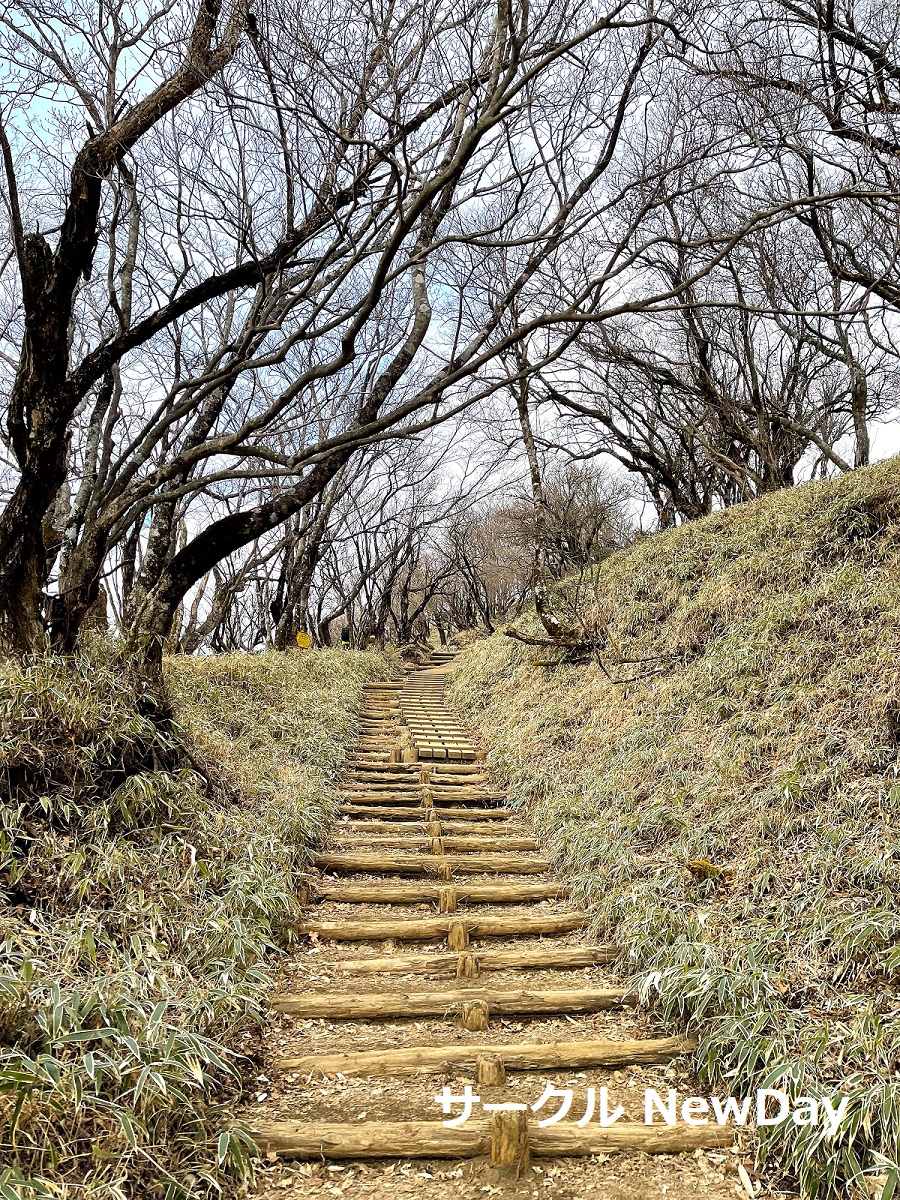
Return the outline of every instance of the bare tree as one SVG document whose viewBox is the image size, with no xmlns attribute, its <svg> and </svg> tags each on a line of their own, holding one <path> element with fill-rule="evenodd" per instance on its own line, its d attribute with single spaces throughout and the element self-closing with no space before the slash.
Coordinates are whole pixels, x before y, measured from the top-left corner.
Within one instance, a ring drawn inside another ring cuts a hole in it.
<svg viewBox="0 0 900 1200">
<path fill-rule="evenodd" d="M 68 171 L 61 200 L 54 246 L 40 229 L 29 231 L 6 120 L 0 124 L 0 150 L 3 156 L 12 246 L 18 272 L 21 336 L 10 392 L 7 420 L 8 444 L 18 468 L 18 480 L 0 517 L 0 622 L 11 645 L 31 645 L 39 629 L 40 593 L 48 575 L 42 523 L 66 477 L 66 442 L 70 421 L 87 390 L 118 358 L 111 339 L 71 370 L 71 328 L 81 282 L 90 279 L 101 230 L 102 184 L 148 132 L 222 71 L 235 54 L 248 22 L 247 0 L 237 0 L 228 19 L 222 21 L 220 0 L 205 0 L 191 23 L 182 17 L 176 64 L 136 102 L 118 80 L 129 73 L 130 50 L 155 40 L 172 7 L 151 11 L 137 37 L 123 25 L 121 8 L 103 14 L 101 34 L 110 33 L 105 45 L 108 88 L 102 98 L 85 90 L 78 64 L 58 36 L 59 25 L 74 36 L 76 15 L 26 3 L 5 12 L 2 25 L 8 58 L 22 79 L 22 95 L 56 86 L 78 93 L 93 122 Z M 127 190 L 128 167 L 121 174 Z M 182 297 L 182 305 L 198 302 Z"/>
<path fill-rule="evenodd" d="M 885 239 L 897 213 L 895 85 L 886 6 L 868 9 L 863 21 L 821 13 L 811 0 L 705 11 L 619 0 L 604 11 L 581 0 L 552 0 L 513 10 L 500 0 L 411 0 L 403 6 L 344 0 L 335 7 L 259 10 L 177 0 L 136 16 L 123 0 L 106 0 L 89 16 L 72 0 L 60 13 L 23 0 L 0 17 L 0 49 L 10 82 L 0 136 L 10 220 L 9 255 L 0 262 L 0 370 L 7 384 L 6 505 L 0 518 L 0 631 L 9 649 L 27 650 L 46 633 L 69 649 L 105 584 L 134 648 L 154 660 L 177 624 L 190 644 L 223 626 L 213 620 L 270 567 L 282 573 L 260 631 L 284 644 L 307 600 L 332 515 L 330 500 L 385 441 L 416 437 L 500 394 L 513 398 L 529 460 L 536 514 L 546 509 L 530 424 L 547 400 L 578 416 L 579 432 L 642 476 L 664 520 L 693 515 L 794 478 L 801 462 L 847 466 L 840 439 L 854 437 L 853 463 L 868 461 L 869 423 L 890 391 L 894 253 Z M 781 270 L 786 247 L 810 267 L 810 286 Z M 374 604 L 389 625 L 402 572 Z"/>
<path fill-rule="evenodd" d="M 42 591 L 56 591 L 49 628 L 60 645 L 70 646 L 96 594 L 105 563 L 118 544 L 141 551 L 142 565 L 129 573 L 132 644 L 159 648 L 185 595 L 219 562 L 309 507 L 357 450 L 402 427 L 420 430 L 496 389 L 489 365 L 528 331 L 575 322 L 596 307 L 597 283 L 587 279 L 546 305 L 545 270 L 597 208 L 594 191 L 612 163 L 635 89 L 665 24 L 628 2 L 599 13 L 576 0 L 553 0 L 521 12 L 481 0 L 450 7 L 419 3 L 407 8 L 337 10 L 270 13 L 261 25 L 236 8 L 216 44 L 217 6 L 203 8 L 191 29 L 181 8 L 155 10 L 136 32 L 122 5 L 105 5 L 86 29 L 82 12 L 65 10 L 63 43 L 35 5 L 5 19 L 4 50 L 20 84 L 4 150 L 16 245 L 25 245 L 19 198 L 26 189 L 38 204 L 40 173 L 29 125 L 50 102 L 70 129 L 84 113 L 98 130 L 67 169 L 65 138 L 40 207 L 60 233 L 49 255 L 66 268 L 53 360 L 27 352 L 21 369 L 40 357 L 45 413 L 14 384 L 10 421 L 11 497 L 0 523 L 8 554 L 0 602 L 7 642 L 19 650 L 33 644 L 43 628 Z M 166 83 L 131 101 L 153 66 L 131 75 L 131 64 L 179 57 L 183 62 Z M 505 288 L 482 288 L 496 246 L 516 247 Z M 240 497 L 240 506 L 197 527 L 186 500 L 199 496 L 220 506 Z M 69 443 L 70 500 L 53 513 L 49 555 L 41 531 L 65 484 Z M 218 87 L 205 106 L 183 107 L 190 93 L 217 73 Z M 32 336 L 30 322 L 6 327 L 11 359 Z M 524 314 L 521 329 L 505 320 L 514 300 Z M 92 197 L 83 223 L 79 179 Z M 8 278 L 9 311 L 15 313 L 17 288 Z M 72 258 L 69 233 L 78 229 L 80 251 Z M 583 166 L 572 186 L 573 153 Z"/>
</svg>

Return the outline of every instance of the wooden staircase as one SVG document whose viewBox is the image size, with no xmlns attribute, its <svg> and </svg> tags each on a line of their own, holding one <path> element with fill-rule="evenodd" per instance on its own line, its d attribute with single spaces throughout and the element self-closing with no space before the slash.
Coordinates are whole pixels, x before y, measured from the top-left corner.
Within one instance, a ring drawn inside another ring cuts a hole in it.
<svg viewBox="0 0 900 1200">
<path fill-rule="evenodd" d="M 597 985 L 594 968 L 616 958 L 617 948 L 575 936 L 588 925 L 586 914 L 567 902 L 567 886 L 555 879 L 530 830 L 490 784 L 477 748 L 442 704 L 443 673 L 419 671 L 406 680 L 367 686 L 358 750 L 347 760 L 334 844 L 314 858 L 321 874 L 311 891 L 312 910 L 299 932 L 336 948 L 321 970 L 346 980 L 343 988 L 273 996 L 272 1008 L 293 1018 L 348 1022 L 340 1050 L 322 1051 L 307 1043 L 278 1059 L 277 1068 L 309 1080 L 435 1076 L 435 1087 L 449 1077 L 464 1078 L 493 1103 L 464 1122 L 448 1128 L 433 1105 L 421 1119 L 341 1122 L 254 1119 L 254 1137 L 268 1156 L 321 1159 L 488 1157 L 495 1171 L 520 1176 L 533 1156 L 596 1155 L 628 1150 L 670 1153 L 731 1144 L 733 1131 L 717 1126 L 582 1122 L 538 1123 L 526 1104 L 509 1102 L 509 1080 L 516 1072 L 553 1072 L 665 1063 L 695 1048 L 687 1037 L 578 1037 L 568 1040 L 541 1037 L 541 1024 L 529 1025 L 529 1039 L 511 1038 L 495 1026 L 513 1014 L 540 1017 L 632 1010 L 624 989 Z M 427 1044 L 371 1047 L 374 1022 L 442 1018 L 448 1033 Z M 396 762 L 401 714 L 413 732 L 411 761 Z M 347 958 L 335 953 L 342 943 L 358 943 Z M 430 904 L 432 913 L 406 911 L 418 904 Z M 355 1044 L 355 1030 L 365 1034 L 364 1048 Z M 460 1028 L 475 1037 L 460 1043 Z"/>
</svg>

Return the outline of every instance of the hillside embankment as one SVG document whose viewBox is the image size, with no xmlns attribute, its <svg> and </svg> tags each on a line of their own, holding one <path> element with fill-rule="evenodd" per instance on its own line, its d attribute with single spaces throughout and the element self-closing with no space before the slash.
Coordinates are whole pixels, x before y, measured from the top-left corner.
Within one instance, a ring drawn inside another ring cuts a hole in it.
<svg viewBox="0 0 900 1200">
<path fill-rule="evenodd" d="M 837 1134 L 791 1121 L 760 1130 L 760 1154 L 769 1171 L 780 1169 L 810 1196 L 893 1195 L 900 1126 L 900 461 L 895 460 L 836 479 L 798 487 L 640 541 L 605 560 L 589 586 L 566 584 L 561 604 L 577 605 L 590 627 L 604 631 L 604 649 L 591 662 L 566 666 L 559 652 L 533 649 L 500 634 L 476 643 L 461 656 L 449 690 L 453 704 L 490 741 L 492 770 L 515 806 L 529 814 L 546 849 L 603 936 L 622 946 L 621 969 L 666 1027 L 694 1030 L 702 1040 L 696 1062 L 704 1083 L 740 1096 L 766 1086 L 813 1098 L 843 1092 L 850 1100 Z M 526 635 L 542 632 L 528 616 L 515 623 Z"/>
<path fill-rule="evenodd" d="M 340 651 L 245 654 L 168 660 L 162 689 L 133 672 L 99 641 L 71 659 L 47 656 L 0 670 L 0 1196 L 209 1196 L 249 1170 L 246 1140 L 230 1126 L 221 1105 L 237 1096 L 244 1065 L 232 1049 L 240 1032 L 261 1020 L 272 967 L 299 914 L 298 889 L 312 843 L 332 819 L 334 775 L 355 732 L 363 683 L 386 674 L 387 662 L 381 655 Z"/>
</svg>

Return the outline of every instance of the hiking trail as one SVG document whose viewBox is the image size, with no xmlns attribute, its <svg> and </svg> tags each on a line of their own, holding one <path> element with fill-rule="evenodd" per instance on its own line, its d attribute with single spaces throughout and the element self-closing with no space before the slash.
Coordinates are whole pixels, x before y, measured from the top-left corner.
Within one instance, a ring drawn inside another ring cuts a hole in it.
<svg viewBox="0 0 900 1200">
<path fill-rule="evenodd" d="M 496 1189 L 555 1196 L 645 1197 L 745 1196 L 732 1125 L 644 1122 L 644 1088 L 693 1094 L 687 1055 L 696 1044 L 682 1035 L 659 1037 L 622 987 L 612 986 L 602 971 L 620 952 L 587 936 L 588 915 L 574 905 L 523 817 L 508 807 L 485 773 L 484 755 L 442 701 L 450 654 L 435 654 L 431 667 L 365 688 L 359 741 L 344 766 L 338 824 L 328 849 L 314 857 L 319 876 L 310 889 L 308 917 L 299 929 L 309 942 L 288 960 L 265 1040 L 266 1063 L 249 1118 L 255 1138 L 270 1163 L 300 1162 L 271 1183 L 274 1195 L 362 1192 L 371 1195 L 479 1195 Z M 605 1128 L 599 1115 L 625 1110 Z"/>
</svg>

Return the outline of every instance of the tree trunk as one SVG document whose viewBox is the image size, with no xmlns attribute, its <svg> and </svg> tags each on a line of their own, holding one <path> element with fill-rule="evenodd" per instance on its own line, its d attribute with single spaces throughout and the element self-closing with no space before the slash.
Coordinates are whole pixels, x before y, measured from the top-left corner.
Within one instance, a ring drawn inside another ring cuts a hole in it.
<svg viewBox="0 0 900 1200">
<path fill-rule="evenodd" d="M 202 531 L 180 550 L 162 571 L 155 587 L 146 597 L 137 613 L 127 641 L 127 650 L 142 657 L 148 666 L 160 666 L 164 644 L 170 632 L 175 614 L 188 590 L 220 561 L 291 517 L 320 494 L 353 452 L 352 447 L 322 461 L 293 487 L 255 508 L 231 514 L 215 522 Z"/>
<path fill-rule="evenodd" d="M 102 181 L 148 130 L 218 73 L 235 54 L 247 20 L 246 0 L 238 1 L 223 30 L 217 29 L 222 0 L 209 0 L 201 5 L 187 39 L 185 55 L 175 72 L 122 114 L 103 133 L 91 136 L 78 152 L 71 169 L 65 211 L 54 250 L 41 233 L 24 234 L 11 152 L 5 133 L 0 134 L 0 148 L 7 177 L 12 241 L 20 273 L 25 332 L 9 407 L 8 432 L 21 477 L 0 517 L 0 643 L 13 652 L 26 652 L 40 643 L 44 634 L 43 591 L 50 570 L 42 530 L 44 519 L 65 480 L 69 424 L 87 387 L 80 389 L 69 378 L 70 353 L 69 330 L 80 281 L 89 278 L 98 239 Z"/>
<path fill-rule="evenodd" d="M 321 546 L 321 535 L 317 538 L 307 533 L 295 558 L 287 584 L 284 608 L 276 627 L 275 642 L 276 649 L 285 650 L 293 644 L 295 634 L 301 625 L 307 625 L 307 610 L 312 584 L 312 579 L 318 559 Z"/>
<path fill-rule="evenodd" d="M 870 464 L 870 440 L 867 422 L 868 412 L 868 383 L 864 368 L 852 356 L 849 365 L 850 377 L 851 410 L 855 436 L 855 448 L 854 467 L 862 467 Z"/>
<path fill-rule="evenodd" d="M 73 407 L 65 386 L 69 358 L 68 331 L 78 276 L 60 267 L 43 236 L 36 233 L 23 239 L 20 257 L 25 325 L 22 353 L 11 397 L 8 421 L 10 439 L 21 473 L 16 487 L 0 518 L 0 637 L 8 650 L 22 652 L 38 646 L 44 635 L 44 588 L 49 570 L 43 530 L 44 519 L 66 478 L 67 429 Z M 83 183 L 85 192 L 97 192 L 94 201 L 86 201 L 87 219 L 95 221 L 99 198 L 99 180 Z M 86 271 L 91 257 L 87 255 L 84 266 Z"/>
<path fill-rule="evenodd" d="M 528 463 L 532 490 L 535 542 L 535 560 L 533 582 L 536 612 L 547 633 L 552 637 L 563 636 L 567 631 L 553 612 L 549 596 L 549 585 L 551 578 L 548 561 L 547 505 L 528 407 L 527 383 L 523 380 L 514 390 L 522 438 Z"/>
<path fill-rule="evenodd" d="M 50 607 L 49 634 L 53 648 L 66 655 L 74 650 L 78 635 L 85 618 L 98 599 L 102 569 L 108 546 L 105 527 L 90 522 L 85 528 L 81 539 L 73 551 L 59 581 L 59 594 L 52 599 Z"/>
</svg>

